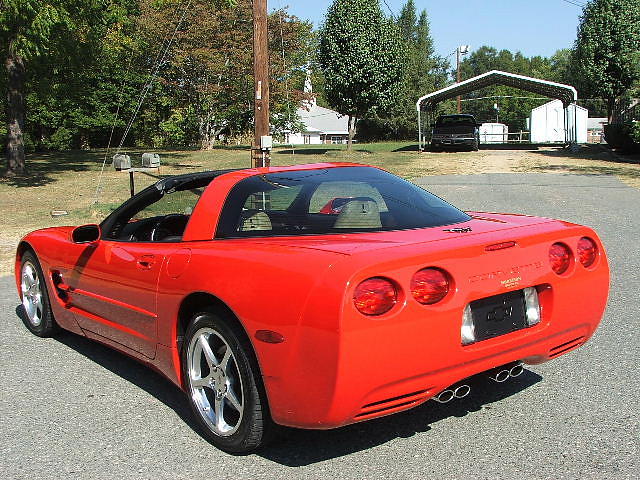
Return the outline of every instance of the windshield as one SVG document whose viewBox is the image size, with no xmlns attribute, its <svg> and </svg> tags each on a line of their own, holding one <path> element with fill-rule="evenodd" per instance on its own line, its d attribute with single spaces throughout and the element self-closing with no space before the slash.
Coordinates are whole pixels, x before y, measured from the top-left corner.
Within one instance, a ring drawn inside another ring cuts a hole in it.
<svg viewBox="0 0 640 480">
<path fill-rule="evenodd" d="M 473 117 L 464 115 L 466 116 L 443 116 L 439 117 L 436 123 L 436 126 L 441 126 L 464 125 L 475 125 L 476 123 Z"/>
<path fill-rule="evenodd" d="M 413 229 L 439 226 L 468 221 L 470 217 L 454 207 L 417 186 L 394 175 L 372 167 L 343 167 L 335 168 L 277 173 L 250 177 L 239 182 L 230 192 L 221 214 L 216 236 L 220 238 L 262 236 L 322 234 Z"/>
</svg>

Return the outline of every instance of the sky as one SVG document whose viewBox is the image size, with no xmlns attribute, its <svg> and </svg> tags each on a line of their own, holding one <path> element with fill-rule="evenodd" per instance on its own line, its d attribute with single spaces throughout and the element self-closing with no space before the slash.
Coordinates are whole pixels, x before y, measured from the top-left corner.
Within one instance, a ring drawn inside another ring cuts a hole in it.
<svg viewBox="0 0 640 480">
<path fill-rule="evenodd" d="M 582 10 L 577 4 L 584 4 L 587 0 L 461 0 L 454 1 L 429 0 L 414 0 L 418 12 L 427 9 L 436 51 L 440 56 L 446 56 L 455 51 L 458 45 L 470 45 L 472 51 L 483 45 L 493 46 L 498 49 L 508 49 L 513 52 L 520 51 L 526 56 L 551 56 L 558 49 L 571 47 L 576 37 L 576 32 Z M 303 19 L 311 20 L 317 27 L 323 22 L 326 12 L 333 0 L 269 0 L 269 9 L 275 9 L 289 5 L 289 12 Z M 380 6 L 388 16 L 391 10 L 397 16 L 406 0 L 380 0 Z"/>
</svg>

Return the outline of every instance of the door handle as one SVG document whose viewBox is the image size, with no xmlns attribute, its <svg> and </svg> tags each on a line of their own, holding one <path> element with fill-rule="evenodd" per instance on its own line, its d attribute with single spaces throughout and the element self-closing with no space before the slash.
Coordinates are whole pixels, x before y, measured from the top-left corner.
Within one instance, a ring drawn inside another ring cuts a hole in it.
<svg viewBox="0 0 640 480">
<path fill-rule="evenodd" d="M 136 260 L 136 261 L 139 268 L 144 270 L 148 270 L 152 268 L 155 263 L 155 256 L 153 255 L 143 255 Z"/>
</svg>

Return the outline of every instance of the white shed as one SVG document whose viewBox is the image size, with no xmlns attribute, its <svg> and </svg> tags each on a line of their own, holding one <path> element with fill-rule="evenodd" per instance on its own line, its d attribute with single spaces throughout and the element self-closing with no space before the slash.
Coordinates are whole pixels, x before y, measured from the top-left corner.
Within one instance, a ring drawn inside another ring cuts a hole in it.
<svg viewBox="0 0 640 480">
<path fill-rule="evenodd" d="M 480 143 L 485 144 L 508 143 L 508 126 L 504 124 L 500 123 L 483 123 L 479 129 Z"/>
<path fill-rule="evenodd" d="M 587 143 L 587 127 L 588 111 L 587 109 L 574 104 L 569 105 L 565 111 L 561 100 L 554 100 L 532 110 L 529 123 L 530 131 L 530 138 L 532 143 L 565 143 L 567 138 L 575 138 L 577 143 Z"/>
</svg>

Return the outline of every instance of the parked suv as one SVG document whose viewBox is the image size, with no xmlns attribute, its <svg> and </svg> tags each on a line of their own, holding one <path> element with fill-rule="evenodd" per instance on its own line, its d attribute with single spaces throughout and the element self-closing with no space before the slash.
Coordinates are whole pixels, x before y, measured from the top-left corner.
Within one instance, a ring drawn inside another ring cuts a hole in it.
<svg viewBox="0 0 640 480">
<path fill-rule="evenodd" d="M 477 152 L 479 145 L 479 125 L 473 116 L 468 114 L 456 114 L 454 115 L 443 115 L 439 116 L 432 130 L 431 143 L 431 150 L 436 151 L 441 150 L 445 147 L 468 147 Z"/>
</svg>

